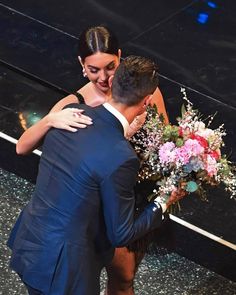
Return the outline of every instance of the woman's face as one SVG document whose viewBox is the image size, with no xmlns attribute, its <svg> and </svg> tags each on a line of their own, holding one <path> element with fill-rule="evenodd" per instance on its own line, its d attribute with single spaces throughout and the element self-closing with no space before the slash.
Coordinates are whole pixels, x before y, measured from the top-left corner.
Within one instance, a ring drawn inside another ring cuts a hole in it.
<svg viewBox="0 0 236 295">
<path fill-rule="evenodd" d="M 120 62 L 120 59 L 118 55 L 114 55 L 105 53 L 98 52 L 94 54 L 85 58 L 83 65 L 88 79 L 101 91 L 105 93 L 110 90 L 108 83 L 108 80 L 110 76 L 114 75 L 115 71 L 118 66 Z"/>
</svg>

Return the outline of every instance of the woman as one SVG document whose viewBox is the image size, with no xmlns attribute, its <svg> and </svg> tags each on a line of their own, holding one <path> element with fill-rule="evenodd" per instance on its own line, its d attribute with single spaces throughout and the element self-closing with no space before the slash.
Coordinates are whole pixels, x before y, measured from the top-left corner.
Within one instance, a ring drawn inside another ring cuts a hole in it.
<svg viewBox="0 0 236 295">
<path fill-rule="evenodd" d="M 82 67 L 83 73 L 90 81 L 75 93 L 68 96 L 59 101 L 44 118 L 24 132 L 17 143 L 16 150 L 18 154 L 27 154 L 39 145 L 44 136 L 51 127 L 60 128 L 75 132 L 77 131 L 77 128 L 84 128 L 88 125 L 92 124 L 91 120 L 79 110 L 70 108 L 62 110 L 64 106 L 70 103 L 85 103 L 93 107 L 102 104 L 110 98 L 111 94 L 111 90 L 108 84 L 108 80 L 114 73 L 119 64 L 120 60 L 121 54 L 116 37 L 105 27 L 93 27 L 82 33 L 79 42 L 79 61 Z M 107 295 L 125 295 L 133 294 L 133 280 L 137 267 L 143 256 L 142 254 L 130 251 L 126 248 L 120 248 L 116 250 L 113 261 L 107 269 L 108 276 Z M 167 123 L 168 120 L 163 99 L 159 89 L 155 90 L 151 101 L 156 104 L 159 112 L 163 114 Z M 128 136 L 132 136 L 141 126 L 146 118 L 143 116 L 135 119 L 130 128 Z"/>
</svg>

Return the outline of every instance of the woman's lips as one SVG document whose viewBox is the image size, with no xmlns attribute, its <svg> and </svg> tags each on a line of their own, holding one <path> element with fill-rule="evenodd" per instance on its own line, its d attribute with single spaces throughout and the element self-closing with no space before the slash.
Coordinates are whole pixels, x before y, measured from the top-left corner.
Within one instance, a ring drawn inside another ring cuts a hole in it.
<svg viewBox="0 0 236 295">
<path fill-rule="evenodd" d="M 98 82 L 98 83 L 101 87 L 105 87 L 105 88 L 109 87 L 108 84 L 109 83 L 103 82 Z"/>
</svg>

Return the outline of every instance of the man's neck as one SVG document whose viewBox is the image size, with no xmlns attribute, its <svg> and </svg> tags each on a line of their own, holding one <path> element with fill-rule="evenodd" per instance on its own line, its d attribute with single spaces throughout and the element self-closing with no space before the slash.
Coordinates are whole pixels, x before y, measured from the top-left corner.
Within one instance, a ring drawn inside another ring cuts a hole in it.
<svg viewBox="0 0 236 295">
<path fill-rule="evenodd" d="M 121 103 L 118 103 L 111 99 L 107 102 L 111 105 L 125 117 L 129 123 L 133 122 L 134 118 L 138 115 L 140 114 L 140 110 L 139 106 L 128 106 Z"/>
</svg>

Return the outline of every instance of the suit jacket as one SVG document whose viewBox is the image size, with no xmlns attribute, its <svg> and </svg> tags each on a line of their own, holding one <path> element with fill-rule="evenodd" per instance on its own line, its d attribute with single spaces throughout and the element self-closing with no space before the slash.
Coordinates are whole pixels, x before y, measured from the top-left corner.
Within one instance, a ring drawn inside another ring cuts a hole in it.
<svg viewBox="0 0 236 295">
<path fill-rule="evenodd" d="M 99 278 L 101 269 L 112 259 L 114 248 L 126 245 L 142 236 L 149 231 L 160 225 L 162 216 L 162 211 L 153 204 L 148 205 L 138 219 L 134 221 L 134 207 L 135 201 L 133 191 L 139 167 L 139 161 L 133 149 L 123 135 L 123 127 L 118 119 L 102 106 L 91 108 L 85 105 L 79 105 L 93 120 L 94 124 L 85 129 L 81 129 L 74 133 L 57 129 L 51 129 L 46 136 L 41 157 L 35 191 L 28 205 L 24 208 L 13 229 L 8 242 L 8 246 L 12 249 L 11 266 L 29 286 L 41 290 L 43 294 L 58 295 L 92 295 L 99 294 Z M 70 107 L 79 107 L 76 103 Z"/>
</svg>

